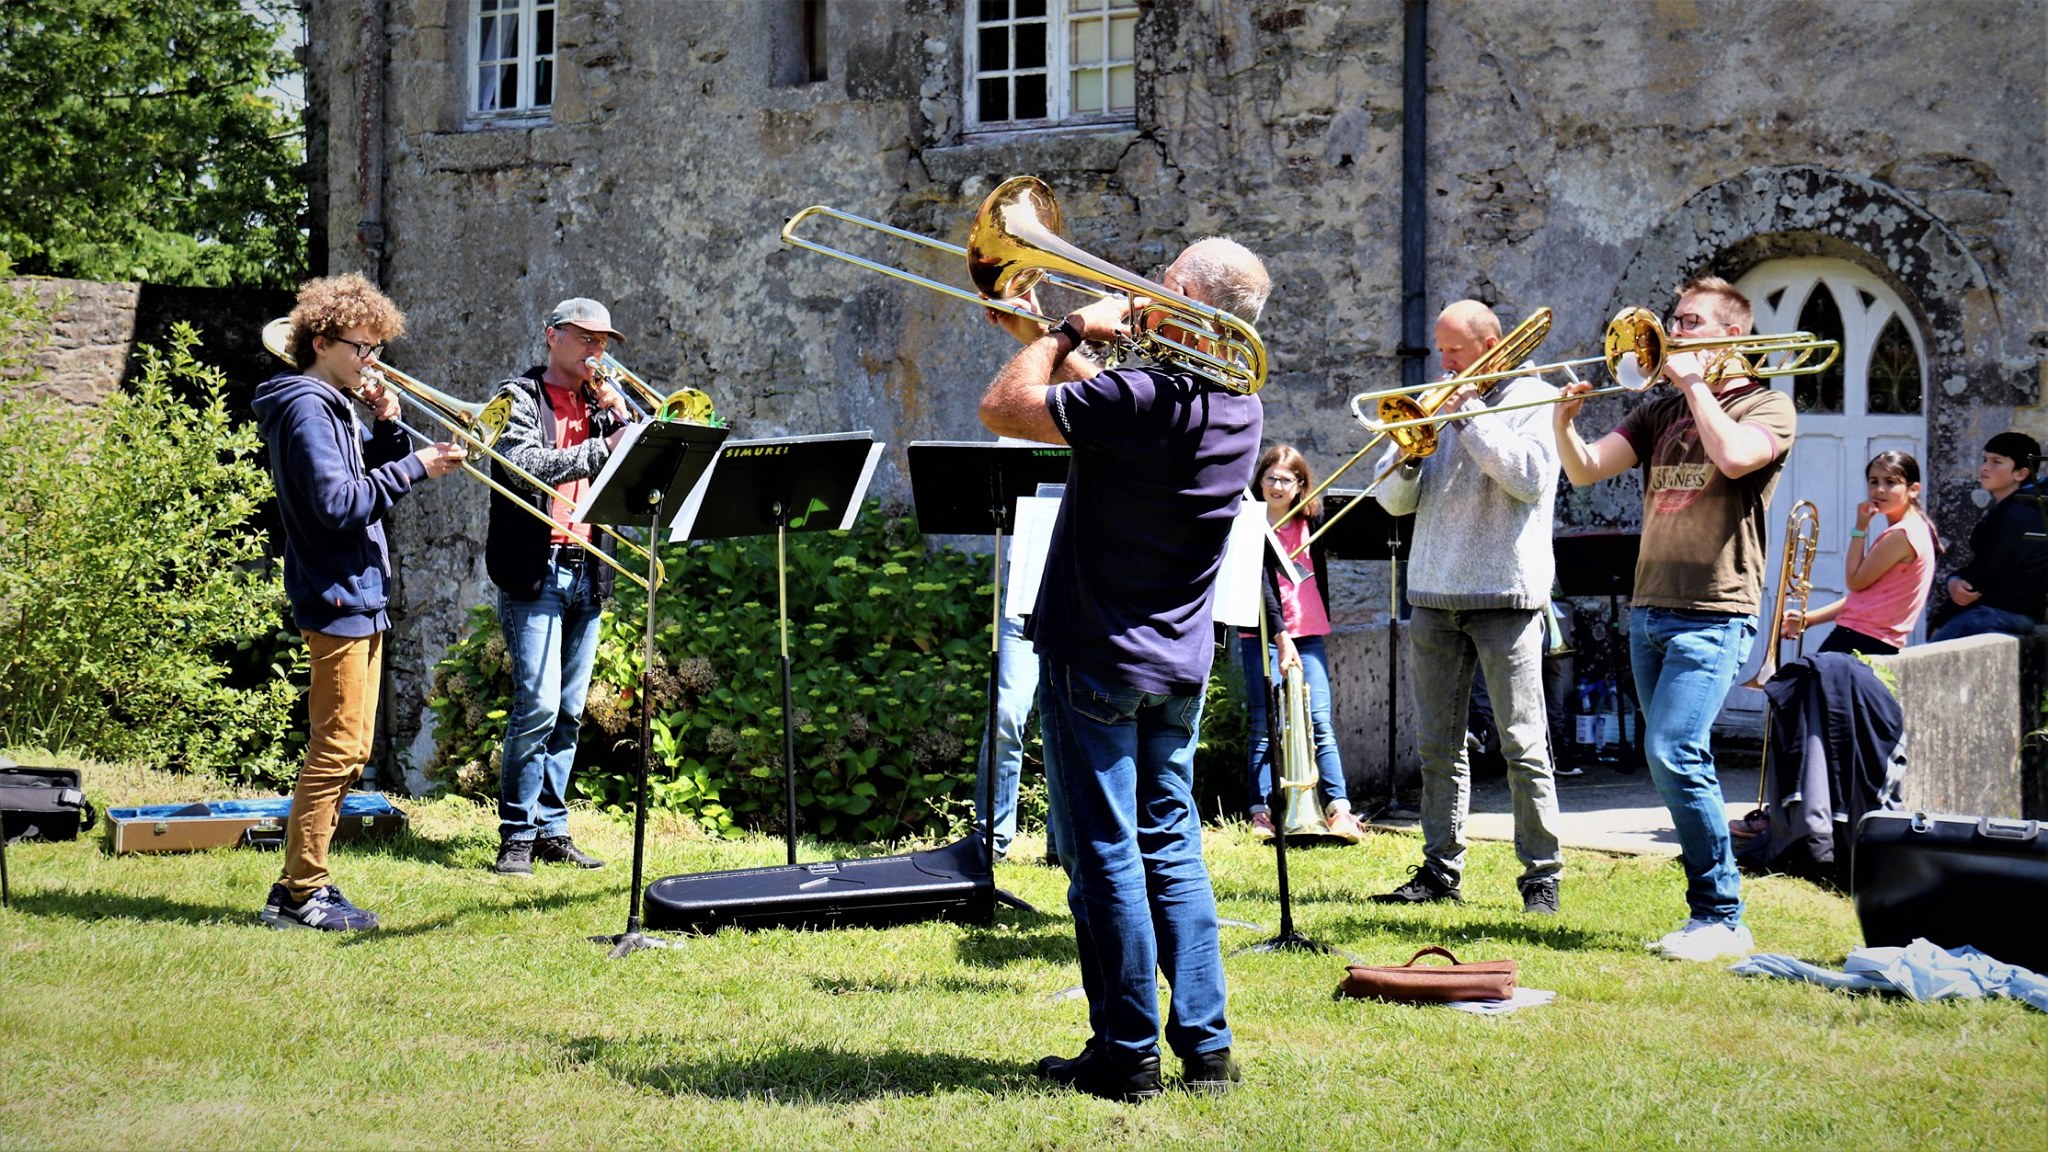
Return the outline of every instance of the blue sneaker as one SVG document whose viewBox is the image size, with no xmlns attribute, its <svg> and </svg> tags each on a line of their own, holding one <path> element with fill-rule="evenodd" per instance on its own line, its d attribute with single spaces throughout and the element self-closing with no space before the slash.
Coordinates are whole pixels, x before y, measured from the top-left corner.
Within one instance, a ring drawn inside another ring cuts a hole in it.
<svg viewBox="0 0 2048 1152">
<path fill-rule="evenodd" d="M 264 922 L 277 929 L 304 928 L 331 931 L 355 931 L 375 929 L 378 925 L 377 916 L 351 904 L 337 887 L 330 885 L 317 890 L 298 903 L 292 902 L 280 884 L 273 886 L 273 897 L 277 904 L 266 904 L 263 914 Z"/>
</svg>

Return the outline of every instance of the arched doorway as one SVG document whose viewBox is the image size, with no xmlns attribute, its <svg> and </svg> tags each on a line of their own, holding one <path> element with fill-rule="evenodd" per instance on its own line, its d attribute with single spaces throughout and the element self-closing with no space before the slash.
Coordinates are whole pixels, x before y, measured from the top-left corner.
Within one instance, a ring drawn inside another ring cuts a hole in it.
<svg viewBox="0 0 2048 1152">
<path fill-rule="evenodd" d="M 1759 635 L 1768 635 L 1782 563 L 1785 519 L 1796 500 L 1811 500 L 1819 507 L 1819 544 L 1812 570 L 1811 606 L 1819 607 L 1845 594 L 1844 554 L 1858 504 L 1865 498 L 1864 466 L 1877 452 L 1905 450 L 1927 466 L 1927 353 L 1918 320 L 1896 290 L 1868 270 L 1849 261 L 1830 257 L 1800 257 L 1767 261 L 1742 276 L 1736 285 L 1752 302 L 1756 332 L 1806 331 L 1842 342 L 1839 360 L 1823 374 L 1777 378 L 1772 386 L 1793 396 L 1798 410 L 1797 437 L 1767 519 L 1771 538 Z M 1729 701 L 1731 708 L 1761 710 L 1761 693 L 1738 693 Z M 1738 682 L 1745 681 L 1763 659 L 1762 642 Z M 1806 651 L 1813 651 L 1829 629 L 1822 627 L 1807 637 Z M 1872 522 L 1872 538 L 1885 526 L 1881 520 Z M 1923 639 L 1924 625 L 1912 641 Z"/>
</svg>

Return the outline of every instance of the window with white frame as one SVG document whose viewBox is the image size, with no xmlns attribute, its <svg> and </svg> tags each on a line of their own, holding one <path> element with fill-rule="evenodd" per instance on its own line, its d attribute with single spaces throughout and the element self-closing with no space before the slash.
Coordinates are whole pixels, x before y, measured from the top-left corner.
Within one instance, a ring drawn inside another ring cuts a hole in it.
<svg viewBox="0 0 2048 1152">
<path fill-rule="evenodd" d="M 1130 121 L 1135 111 L 1135 36 L 1140 0 L 969 0 L 965 53 L 966 90 L 963 95 L 967 125 L 979 129 L 1038 127 L 1057 124 Z"/>
<path fill-rule="evenodd" d="M 553 104 L 555 77 L 555 36 L 556 0 L 474 0 L 470 113 L 477 118 L 522 118 L 546 115 Z"/>
</svg>

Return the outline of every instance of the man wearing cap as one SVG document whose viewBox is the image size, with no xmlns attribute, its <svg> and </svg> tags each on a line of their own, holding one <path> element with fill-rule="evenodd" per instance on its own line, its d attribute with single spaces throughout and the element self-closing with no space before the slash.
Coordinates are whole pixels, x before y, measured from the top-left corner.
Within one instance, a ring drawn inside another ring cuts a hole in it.
<svg viewBox="0 0 2048 1152">
<path fill-rule="evenodd" d="M 528 503 L 574 533 L 557 530 L 498 493 L 492 495 L 486 561 L 488 574 L 499 590 L 499 614 L 515 686 L 501 763 L 499 873 L 530 876 L 535 860 L 595 869 L 603 864 L 575 847 L 567 827 L 566 799 L 598 637 L 602 603 L 612 590 L 612 569 L 589 558 L 591 548 L 609 548 L 609 537 L 592 541 L 588 525 L 569 525 L 570 514 L 604 464 L 633 413 L 609 383 L 594 376 L 592 360 L 604 354 L 611 339 L 621 339 L 604 305 L 587 298 L 570 298 L 555 306 L 545 322 L 546 362 L 497 386 L 511 400 L 510 420 L 494 448 L 510 463 L 553 488 L 526 494 Z M 494 462 L 495 479 L 515 492 L 524 486 Z"/>
</svg>

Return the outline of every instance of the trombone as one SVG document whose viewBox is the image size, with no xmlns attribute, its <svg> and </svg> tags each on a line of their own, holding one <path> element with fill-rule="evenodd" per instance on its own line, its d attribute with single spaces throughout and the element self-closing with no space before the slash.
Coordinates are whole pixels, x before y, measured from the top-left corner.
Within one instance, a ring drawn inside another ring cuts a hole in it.
<svg viewBox="0 0 2048 1152">
<path fill-rule="evenodd" d="M 1353 415 L 1375 433 L 1364 446 L 1306 496 L 1281 521 L 1282 525 L 1299 513 L 1386 440 L 1392 438 L 1401 450 L 1348 505 L 1333 514 L 1289 553 L 1291 559 L 1300 555 L 1408 459 L 1434 454 L 1438 445 L 1436 426 L 1458 414 L 1438 415 L 1437 410 L 1462 388 L 1470 384 L 1483 393 L 1500 381 L 1540 371 L 1515 368 L 1547 338 L 1553 314 L 1548 307 L 1535 310 L 1462 373 L 1419 389 L 1395 389 L 1353 397 Z M 1375 424 L 1362 414 L 1362 403 L 1376 398 L 1383 419 Z"/>
<path fill-rule="evenodd" d="M 608 352 L 585 359 L 594 376 L 602 378 L 616 389 L 640 418 L 666 422 L 678 422 L 710 426 L 722 426 L 723 422 L 716 416 L 714 403 L 708 394 L 696 388 L 686 387 L 664 396 Z"/>
<path fill-rule="evenodd" d="M 1359 495 L 1360 501 L 1409 457 L 1426 457 L 1436 451 L 1438 425 L 1477 416 L 1620 394 L 1642 394 L 1655 385 L 1671 355 L 1687 352 L 1714 353 L 1703 377 L 1711 388 L 1732 372 L 1762 378 L 1816 374 L 1832 366 L 1840 354 L 1840 344 L 1802 331 L 1773 336 L 1747 335 L 1677 340 L 1670 337 L 1658 317 L 1647 309 L 1632 306 L 1617 313 L 1605 329 L 1602 354 L 1530 367 L 1514 367 L 1548 335 L 1551 311 L 1541 307 L 1462 375 L 1416 388 L 1404 387 L 1361 393 L 1352 398 L 1352 415 L 1374 436 L 1300 504 L 1304 507 L 1389 436 L 1403 449 L 1403 455 L 1388 464 Z M 1500 380 L 1562 372 L 1572 384 L 1579 380 L 1574 368 L 1602 364 L 1615 384 L 1572 395 L 1559 394 L 1522 402 L 1448 412 L 1438 410 L 1459 388 L 1472 384 L 1483 393 Z M 1353 506 L 1346 505 L 1291 554 L 1298 555 Z M 1783 355 L 1788 359 L 1772 364 L 1765 358 Z M 1510 348 L 1508 356 L 1494 355 Z"/>
<path fill-rule="evenodd" d="M 510 421 L 511 398 L 501 395 L 486 403 L 464 402 L 382 362 L 373 362 L 363 369 L 363 375 L 397 392 L 415 404 L 466 446 L 480 452 L 516 479 L 543 494 L 554 489 L 494 450 L 494 445 Z M 462 469 L 514 504 L 551 526 L 646 592 L 649 588 L 648 578 L 579 536 L 571 526 L 558 521 L 466 459 Z M 291 322 L 287 316 L 267 323 L 261 333 L 264 346 L 280 359 L 295 365 L 289 349 Z M 607 525 L 595 525 L 642 562 L 652 560 L 648 550 Z M 402 420 L 394 422 L 413 439 L 430 445 L 435 440 Z M 662 571 L 658 561 L 654 561 L 657 582 Z M 351 390 L 350 396 L 366 403 L 359 392 Z"/>
<path fill-rule="evenodd" d="M 1229 313 L 1194 300 L 1091 255 L 1060 237 L 1064 219 L 1048 184 L 1036 177 L 1018 176 L 1002 182 L 985 198 L 963 247 L 821 205 L 808 206 L 787 219 L 780 233 L 783 244 L 819 253 L 983 307 L 1049 325 L 1057 319 L 1006 301 L 1026 294 L 1042 281 L 1094 297 L 1127 296 L 1132 304 L 1130 336 L 1120 338 L 1108 361 L 1112 366 L 1127 352 L 1189 370 L 1233 392 L 1250 396 L 1264 386 L 1268 371 L 1267 349 L 1253 325 Z M 980 291 L 972 292 L 799 236 L 798 227 L 813 216 L 833 219 L 967 259 L 969 277 Z M 1191 333 L 1186 341 L 1166 336 L 1162 330 L 1169 324 Z"/>
<path fill-rule="evenodd" d="M 1776 673 L 1788 602 L 1796 598 L 1803 623 L 1812 589 L 1811 572 L 1819 543 L 1819 518 L 1817 504 L 1803 499 L 1796 502 L 1788 515 L 1780 575 L 1774 600 L 1772 623 L 1764 656 L 1755 674 L 1742 687 L 1762 690 Z M 1795 661 L 1802 656 L 1806 631 L 1803 625 L 1795 643 Z"/>
</svg>

